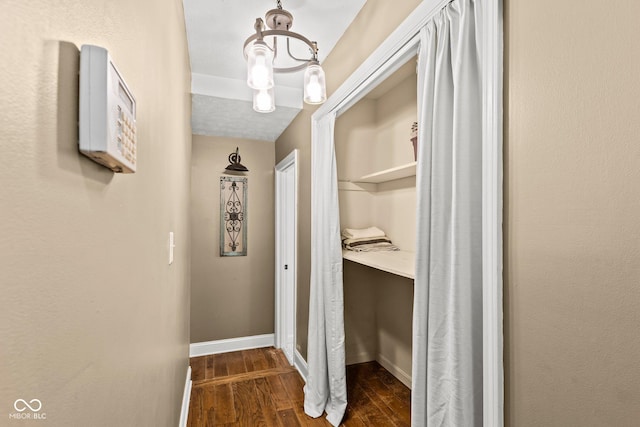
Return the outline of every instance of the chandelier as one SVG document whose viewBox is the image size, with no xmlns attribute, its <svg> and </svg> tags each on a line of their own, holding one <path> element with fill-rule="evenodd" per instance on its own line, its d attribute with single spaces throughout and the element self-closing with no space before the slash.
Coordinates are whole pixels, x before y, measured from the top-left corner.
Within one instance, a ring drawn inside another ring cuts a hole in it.
<svg viewBox="0 0 640 427">
<path fill-rule="evenodd" d="M 283 73 L 289 73 L 304 70 L 304 101 L 309 104 L 320 104 L 326 101 L 326 89 L 324 72 L 319 63 L 317 43 L 308 39 L 300 34 L 290 31 L 293 21 L 293 15 L 282 8 L 281 1 L 277 0 L 277 8 L 268 11 L 265 15 L 266 26 L 270 29 L 266 29 L 262 18 L 257 18 L 254 27 L 256 33 L 248 37 L 244 44 L 244 54 L 247 61 L 247 84 L 254 90 L 253 101 L 253 109 L 258 112 L 267 113 L 275 110 L 274 84 L 274 72 Z M 294 45 L 301 46 L 309 51 L 307 59 L 298 57 L 299 53 L 293 52 Z"/>
</svg>

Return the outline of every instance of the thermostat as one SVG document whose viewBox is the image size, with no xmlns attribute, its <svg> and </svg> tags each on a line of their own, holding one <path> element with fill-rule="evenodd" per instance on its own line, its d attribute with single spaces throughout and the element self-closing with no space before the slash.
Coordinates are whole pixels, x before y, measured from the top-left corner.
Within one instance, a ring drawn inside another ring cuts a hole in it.
<svg viewBox="0 0 640 427">
<path fill-rule="evenodd" d="M 98 163 L 116 172 L 127 173 L 134 173 L 136 169 L 137 143 L 136 126 L 136 100 L 112 60 L 107 50 L 98 46 L 84 45 L 81 47 L 80 62 L 79 119 L 79 148 L 80 152 Z"/>
</svg>

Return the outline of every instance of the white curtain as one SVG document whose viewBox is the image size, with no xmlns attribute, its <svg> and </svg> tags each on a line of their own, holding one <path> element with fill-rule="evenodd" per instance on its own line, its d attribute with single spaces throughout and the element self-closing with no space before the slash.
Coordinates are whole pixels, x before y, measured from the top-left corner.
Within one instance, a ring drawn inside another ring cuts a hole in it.
<svg viewBox="0 0 640 427">
<path fill-rule="evenodd" d="M 309 368 L 308 376 L 304 391 L 305 395 L 304 409 L 307 414 L 315 418 L 321 416 L 326 410 L 328 422 L 337 427 L 343 417 L 347 405 L 345 363 L 345 346 L 343 313 L 344 309 L 343 290 L 342 263 L 336 163 L 334 137 L 335 112 L 331 112 L 312 124 L 312 189 L 311 272 L 307 363 Z"/>
<path fill-rule="evenodd" d="M 419 136 L 417 185 L 418 201 L 416 272 L 414 295 L 412 398 L 412 425 L 416 427 L 429 426 L 482 426 L 482 420 L 482 199 L 482 118 L 479 34 L 479 0 L 453 0 L 422 29 L 418 65 L 418 104 Z"/>
</svg>

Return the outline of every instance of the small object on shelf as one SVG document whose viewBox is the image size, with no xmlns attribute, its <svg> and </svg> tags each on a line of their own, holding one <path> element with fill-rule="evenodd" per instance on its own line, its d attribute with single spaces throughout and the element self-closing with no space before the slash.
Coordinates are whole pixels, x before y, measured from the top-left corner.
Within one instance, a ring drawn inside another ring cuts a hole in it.
<svg viewBox="0 0 640 427">
<path fill-rule="evenodd" d="M 396 251 L 400 249 L 397 246 L 393 245 L 391 240 L 386 235 L 383 231 L 376 227 L 370 227 L 365 229 L 353 229 L 345 228 L 342 232 L 342 240 L 343 248 L 347 250 L 358 252 L 383 251 Z"/>
<path fill-rule="evenodd" d="M 418 161 L 417 160 L 417 146 L 418 128 L 418 124 L 417 122 L 413 122 L 411 129 L 411 136 L 410 138 L 413 146 L 414 156 L 414 160 Z"/>
<path fill-rule="evenodd" d="M 374 226 L 363 229 L 347 228 L 343 229 L 341 233 L 344 238 L 356 239 L 365 238 L 370 238 L 385 237 L 385 232 L 382 230 Z"/>
</svg>

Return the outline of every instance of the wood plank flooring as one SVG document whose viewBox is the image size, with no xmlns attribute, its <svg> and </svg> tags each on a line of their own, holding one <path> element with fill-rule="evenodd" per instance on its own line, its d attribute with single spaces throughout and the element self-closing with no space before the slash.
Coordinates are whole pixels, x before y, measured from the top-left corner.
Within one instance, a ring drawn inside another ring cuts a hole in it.
<svg viewBox="0 0 640 427">
<path fill-rule="evenodd" d="M 188 427 L 211 427 L 215 426 L 234 427 L 280 427 L 331 426 L 324 418 L 313 419 L 305 414 L 303 408 L 303 381 L 296 369 L 289 365 L 283 353 L 272 347 L 191 358 L 193 384 L 189 412 Z M 347 366 L 348 407 L 341 426 L 372 427 L 410 427 L 410 390 L 376 362 Z"/>
</svg>

